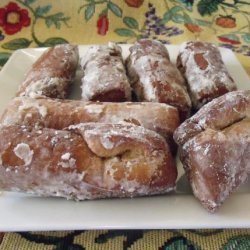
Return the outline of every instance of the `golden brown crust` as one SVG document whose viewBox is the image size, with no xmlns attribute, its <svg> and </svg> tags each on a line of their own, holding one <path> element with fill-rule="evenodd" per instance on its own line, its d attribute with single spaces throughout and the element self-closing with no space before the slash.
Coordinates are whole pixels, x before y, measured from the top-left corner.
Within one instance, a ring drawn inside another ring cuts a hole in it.
<svg viewBox="0 0 250 250">
<path fill-rule="evenodd" d="M 188 119 L 180 125 L 177 129 L 174 134 L 174 138 L 176 142 L 180 145 L 182 145 L 190 139 L 202 131 L 206 130 L 208 128 L 216 130 L 221 130 L 245 118 L 250 116 L 250 90 L 240 90 L 238 91 L 234 91 L 217 98 L 212 101 L 198 111 L 195 115 Z"/>
<path fill-rule="evenodd" d="M 132 197 L 140 195 L 148 195 L 166 192 L 174 188 L 177 175 L 175 164 L 170 152 L 168 146 L 162 137 L 155 133 L 138 126 L 87 123 L 75 125 L 63 130 L 57 130 L 44 128 L 37 129 L 26 126 L 2 126 L 0 130 L 0 181 L 0 186 L 2 190 L 27 192 L 45 196 L 58 196 L 77 200 L 111 197 Z"/>
<path fill-rule="evenodd" d="M 33 64 L 31 69 L 24 80 L 21 84 L 17 93 L 16 96 L 46 96 L 52 98 L 66 98 L 69 93 L 70 87 L 74 79 L 78 62 L 78 47 L 73 45 L 67 44 L 62 44 L 50 48 L 39 57 L 37 61 Z"/>
<path fill-rule="evenodd" d="M 217 97 L 218 97 L 228 92 L 236 90 L 236 85 L 233 80 L 226 68 L 223 61 L 220 53 L 218 49 L 215 45 L 209 43 L 197 41 L 190 41 L 182 45 L 177 59 L 177 66 L 186 80 L 194 109 L 198 110 L 201 106 Z"/>
<path fill-rule="evenodd" d="M 239 187 L 246 180 L 249 173 L 250 163 L 250 131 L 245 131 L 242 128 L 250 127 L 250 119 L 244 120 L 230 127 L 230 132 L 227 130 L 221 131 L 216 131 L 208 129 L 202 132 L 185 144 L 182 149 L 181 156 L 182 161 L 186 169 L 194 194 L 201 202 L 205 208 L 212 212 L 216 211 L 223 203 L 227 197 Z"/>
<path fill-rule="evenodd" d="M 238 91 L 228 93 L 220 97 L 215 99 L 201 108 L 198 113 L 183 123 L 176 131 L 174 135 L 175 140 L 181 147 L 181 159 L 193 189 L 194 195 L 198 198 L 205 208 L 212 212 L 216 211 L 230 194 L 236 190 L 246 179 L 249 173 L 250 167 L 250 90 Z"/>
<path fill-rule="evenodd" d="M 113 123 L 124 123 L 124 122 L 142 126 L 148 129 L 155 131 L 164 137 L 170 145 L 172 151 L 174 152 L 176 147 L 173 138 L 173 133 L 179 125 L 179 117 L 177 109 L 171 106 L 165 104 L 155 103 L 100 103 L 66 100 L 61 100 L 42 98 L 17 97 L 10 102 L 0 120 L 1 123 L 5 125 L 24 125 L 37 126 L 57 129 L 61 129 L 74 124 L 90 122 Z"/>
<path fill-rule="evenodd" d="M 185 119 L 189 114 L 191 106 L 191 102 L 187 92 L 184 79 L 176 67 L 170 61 L 168 53 L 164 45 L 157 41 L 145 40 L 140 40 L 133 45 L 130 49 L 131 54 L 129 56 L 127 60 L 127 68 L 132 87 L 139 101 L 161 102 L 175 106 L 179 110 L 181 119 Z"/>
</svg>

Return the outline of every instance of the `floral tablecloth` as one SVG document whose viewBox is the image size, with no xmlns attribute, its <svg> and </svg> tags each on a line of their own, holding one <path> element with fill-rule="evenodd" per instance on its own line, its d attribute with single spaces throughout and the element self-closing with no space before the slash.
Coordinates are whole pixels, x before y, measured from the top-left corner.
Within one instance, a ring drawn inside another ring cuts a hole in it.
<svg viewBox="0 0 250 250">
<path fill-rule="evenodd" d="M 233 50 L 246 71 L 250 74 L 250 0 L 244 0 L 133 0 L 18 0 L 12 1 L 0 0 L 0 67 L 4 65 L 13 52 L 18 49 L 33 47 L 51 46 L 56 44 L 68 42 L 78 44 L 106 43 L 110 41 L 125 43 L 131 43 L 140 38 L 150 38 L 157 39 L 166 44 L 179 44 L 184 41 L 197 39 L 211 42 Z M 233 249 L 250 249 L 250 230 L 246 229 L 222 230 L 174 230 L 92 231 L 53 232 L 0 233 L 0 250 L 33 249 L 113 249 L 222 249 L 226 250 Z"/>
</svg>

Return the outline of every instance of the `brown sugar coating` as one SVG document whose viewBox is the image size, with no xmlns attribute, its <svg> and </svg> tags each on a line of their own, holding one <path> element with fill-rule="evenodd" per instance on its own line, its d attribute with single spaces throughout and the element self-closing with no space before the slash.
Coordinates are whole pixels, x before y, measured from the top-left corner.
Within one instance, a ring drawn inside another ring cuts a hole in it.
<svg viewBox="0 0 250 250">
<path fill-rule="evenodd" d="M 190 95 L 194 109 L 199 109 L 203 105 L 211 100 L 224 94 L 231 91 L 236 90 L 236 85 L 233 80 L 228 71 L 222 59 L 219 49 L 214 45 L 209 43 L 197 41 L 191 41 L 181 45 L 180 51 L 177 60 L 177 66 L 182 73 L 187 82 Z"/>
</svg>

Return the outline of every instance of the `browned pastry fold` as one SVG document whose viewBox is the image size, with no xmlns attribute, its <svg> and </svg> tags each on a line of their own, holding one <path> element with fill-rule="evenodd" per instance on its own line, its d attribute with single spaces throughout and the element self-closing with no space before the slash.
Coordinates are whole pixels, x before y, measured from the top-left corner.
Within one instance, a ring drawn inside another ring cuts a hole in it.
<svg viewBox="0 0 250 250">
<path fill-rule="evenodd" d="M 44 96 L 52 98 L 66 98 L 69 93 L 70 87 L 74 79 L 78 62 L 79 53 L 78 50 L 78 46 L 67 44 L 62 44 L 50 48 L 44 52 L 32 66 L 31 70 L 28 73 L 24 80 L 21 84 L 17 93 L 16 96 L 28 96 L 32 97 L 37 96 Z"/>
<path fill-rule="evenodd" d="M 125 67 L 123 61 L 121 52 L 121 48 L 117 45 L 113 43 L 109 43 L 108 45 L 101 45 L 91 46 L 81 60 L 81 66 L 83 70 L 84 74 L 82 81 L 82 101 L 93 101 L 114 102 L 131 101 L 131 90 L 126 73 Z"/>
<path fill-rule="evenodd" d="M 174 138 L 181 147 L 181 159 L 191 184 L 195 196 L 199 199 L 203 206 L 211 212 L 216 211 L 230 194 L 238 188 L 246 179 L 250 171 L 250 89 L 243 91 L 236 91 L 228 93 L 216 99 L 205 105 L 192 117 L 181 124 L 174 134 Z"/>
<path fill-rule="evenodd" d="M 130 49 L 130 54 L 127 60 L 127 68 L 132 87 L 139 101 L 159 102 L 169 104 L 174 106 L 179 110 L 182 121 L 188 116 L 191 106 L 191 102 L 185 86 L 185 81 L 175 65 L 170 62 L 168 52 L 164 45 L 157 41 L 143 39 L 135 43 Z"/>
<path fill-rule="evenodd" d="M 180 145 L 182 145 L 195 136 L 201 132 L 209 128 L 215 130 L 222 130 L 227 127 L 241 120 L 250 116 L 250 90 L 240 90 L 238 91 L 234 91 L 217 98 L 207 104 L 194 115 L 179 126 L 174 135 L 176 142 Z"/>
<path fill-rule="evenodd" d="M 44 128 L 38 129 L 23 125 L 0 126 L 0 189 L 8 191 L 19 191 L 44 196 L 56 196 L 79 200 L 112 197 L 130 197 L 166 193 L 174 188 L 177 175 L 176 167 L 167 144 L 163 138 L 155 132 L 133 125 L 90 123 L 71 126 L 63 130 L 59 130 Z"/>
<path fill-rule="evenodd" d="M 177 67 L 179 68 L 187 82 L 188 87 L 194 110 L 195 109 L 199 109 L 201 106 L 215 98 L 220 96 L 228 92 L 236 90 L 237 88 L 224 63 L 221 56 L 219 49 L 214 45 L 206 42 L 195 41 L 191 41 L 181 45 L 181 49 L 177 58 Z"/>
<path fill-rule="evenodd" d="M 74 124 L 90 122 L 111 123 L 124 123 L 124 122 L 142 126 L 148 129 L 153 130 L 162 135 L 166 139 L 170 146 L 173 152 L 176 147 L 173 138 L 173 133 L 179 125 L 179 117 L 177 109 L 169 105 L 157 103 L 130 103 L 126 102 L 122 103 L 113 103 L 87 102 L 71 100 L 60 100 L 44 98 L 15 97 L 8 105 L 0 120 L 3 125 L 25 125 L 58 129 L 62 129 Z"/>
</svg>

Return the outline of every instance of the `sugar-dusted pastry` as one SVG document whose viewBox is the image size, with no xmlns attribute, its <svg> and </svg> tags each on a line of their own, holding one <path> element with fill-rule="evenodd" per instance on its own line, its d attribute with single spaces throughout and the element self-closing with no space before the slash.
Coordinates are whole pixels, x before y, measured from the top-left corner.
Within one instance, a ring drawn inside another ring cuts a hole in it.
<svg viewBox="0 0 250 250">
<path fill-rule="evenodd" d="M 67 44 L 62 44 L 50 48 L 42 54 L 37 61 L 33 64 L 31 69 L 26 76 L 24 80 L 21 84 L 17 93 L 16 96 L 28 96 L 32 97 L 37 96 L 44 96 L 52 98 L 60 98 L 64 99 L 69 94 L 69 90 L 72 83 L 74 79 L 79 58 L 78 46 Z"/>
<path fill-rule="evenodd" d="M 192 117 L 184 122 L 176 131 L 174 135 L 175 140 L 181 147 L 181 159 L 191 184 L 195 196 L 199 199 L 203 206 L 211 212 L 216 211 L 230 194 L 236 190 L 246 179 L 250 171 L 250 90 L 244 91 L 234 91 L 217 98 L 205 105 Z"/>
<path fill-rule="evenodd" d="M 117 197 L 131 197 L 166 193 L 174 188 L 177 175 L 176 167 L 168 146 L 163 137 L 154 132 L 139 126 L 131 125 L 91 123 L 72 125 L 62 130 L 58 130 L 45 128 L 37 129 L 33 127 L 16 125 L 0 127 L 0 190 L 23 192 L 43 196 L 58 196 L 78 200 Z"/>
<path fill-rule="evenodd" d="M 132 87 L 139 101 L 157 102 L 164 103 L 174 106 L 179 110 L 181 118 L 184 119 L 189 114 L 191 106 L 191 102 L 185 86 L 185 81 L 181 74 L 178 70 L 175 65 L 170 62 L 168 52 L 164 45 L 157 41 L 143 39 L 135 43 L 130 49 L 130 54 L 127 60 L 127 68 Z"/>
<path fill-rule="evenodd" d="M 219 49 L 215 45 L 205 42 L 195 41 L 191 41 L 186 43 L 182 44 L 177 60 L 177 66 L 182 73 L 187 82 L 190 95 L 193 105 L 194 109 L 198 110 L 201 106 L 215 98 L 224 94 L 231 91 L 236 90 L 236 85 L 233 80 L 228 71 L 222 59 Z"/>
<path fill-rule="evenodd" d="M 10 102 L 2 116 L 0 122 L 5 125 L 27 125 L 39 127 L 44 127 L 58 129 L 62 129 L 74 124 L 90 122 L 113 123 L 124 123 L 124 122 L 142 126 L 148 129 L 153 130 L 162 135 L 170 145 L 172 151 L 175 151 L 175 145 L 173 141 L 173 133 L 179 125 L 179 115 L 177 109 L 169 105 L 158 103 L 131 103 L 127 102 L 117 103 L 86 102 L 73 100 L 60 100 L 45 98 L 16 97 Z"/>
<path fill-rule="evenodd" d="M 83 70 L 84 75 L 82 79 L 82 101 L 95 101 L 116 102 L 131 101 L 131 90 L 126 73 L 125 67 L 123 61 L 121 53 L 121 47 L 113 43 L 109 43 L 108 45 L 101 45 L 91 46 L 81 60 L 81 66 Z"/>
</svg>

